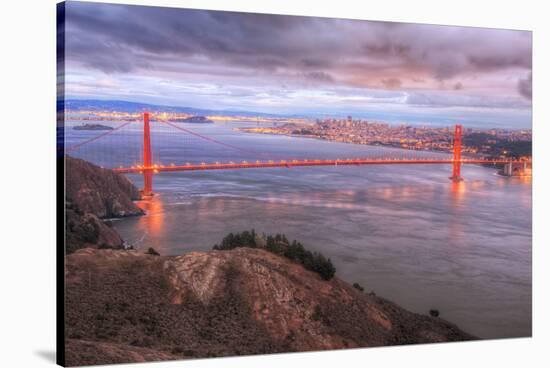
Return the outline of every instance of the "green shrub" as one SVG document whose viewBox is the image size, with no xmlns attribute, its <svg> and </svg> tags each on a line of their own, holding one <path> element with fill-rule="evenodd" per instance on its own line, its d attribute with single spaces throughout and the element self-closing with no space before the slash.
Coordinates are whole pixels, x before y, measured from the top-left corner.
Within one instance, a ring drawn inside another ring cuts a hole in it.
<svg viewBox="0 0 550 368">
<path fill-rule="evenodd" d="M 360 284 L 356 282 L 357 283 L 353 283 L 353 287 L 362 292 L 364 291 L 364 289 Z"/>
<path fill-rule="evenodd" d="M 160 252 L 159 254 L 154 248 L 150 247 L 147 251 L 146 254 L 150 255 L 159 256 L 160 256 Z"/>
<path fill-rule="evenodd" d="M 213 246 L 213 249 L 218 250 L 230 250 L 239 247 L 246 247 L 255 248 L 257 247 L 255 230 L 253 229 L 250 231 L 243 231 L 245 232 L 235 234 L 231 233 L 226 236 L 222 240 L 221 244 Z"/>
<path fill-rule="evenodd" d="M 276 234 L 275 236 L 269 235 L 265 236 L 265 249 L 275 254 L 280 255 L 297 262 L 301 264 L 307 269 L 316 272 L 325 280 L 330 280 L 334 275 L 336 270 L 330 259 L 319 253 L 306 250 L 303 245 L 295 240 L 291 244 L 284 234 Z M 246 231 L 235 234 L 231 233 L 222 239 L 222 243 L 214 245 L 213 249 L 218 250 L 229 250 L 241 247 L 258 248 L 255 231 L 253 228 L 250 232 Z"/>
<path fill-rule="evenodd" d="M 313 253 L 311 261 L 309 261 L 310 267 L 305 267 L 311 270 L 318 273 L 324 280 L 329 280 L 333 277 L 336 270 L 329 258 L 327 258 L 320 253 Z"/>
</svg>

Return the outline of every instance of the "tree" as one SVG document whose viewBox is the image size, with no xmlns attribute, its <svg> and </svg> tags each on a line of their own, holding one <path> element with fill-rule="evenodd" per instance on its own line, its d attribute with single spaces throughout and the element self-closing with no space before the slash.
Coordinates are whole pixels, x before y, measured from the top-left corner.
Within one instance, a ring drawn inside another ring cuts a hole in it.
<svg viewBox="0 0 550 368">
<path fill-rule="evenodd" d="M 290 243 L 285 235 L 277 233 L 275 236 L 270 235 L 264 236 L 265 240 L 265 249 L 270 252 L 287 258 L 302 264 L 304 268 L 317 273 L 325 280 L 331 279 L 334 275 L 336 270 L 330 259 L 319 253 L 306 250 L 303 245 L 295 240 Z M 214 245 L 213 250 L 230 250 L 239 247 L 245 247 L 254 248 L 258 247 L 256 240 L 256 234 L 254 228 L 250 231 L 245 231 L 236 234 L 230 233 L 222 239 L 222 243 Z"/>
<path fill-rule="evenodd" d="M 146 254 L 157 256 L 160 256 L 160 252 L 159 254 L 154 248 L 150 247 L 147 251 Z"/>
</svg>

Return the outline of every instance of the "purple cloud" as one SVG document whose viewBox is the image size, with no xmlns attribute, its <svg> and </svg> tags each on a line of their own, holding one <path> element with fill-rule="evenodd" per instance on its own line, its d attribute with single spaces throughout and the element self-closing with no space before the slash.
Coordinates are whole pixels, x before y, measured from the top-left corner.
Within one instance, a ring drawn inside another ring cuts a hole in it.
<svg viewBox="0 0 550 368">
<path fill-rule="evenodd" d="M 518 82 L 518 90 L 521 95 L 529 100 L 532 100 L 532 72 L 530 72 L 528 76 L 524 79 L 520 79 Z"/>
<path fill-rule="evenodd" d="M 267 101 L 275 105 L 307 103 L 326 104 L 327 98 L 337 92 L 342 98 L 329 100 L 338 103 L 345 101 L 379 100 L 375 91 L 384 90 L 398 93 L 392 103 L 405 106 L 499 108 L 530 109 L 532 76 L 531 71 L 532 32 L 493 29 L 304 17 L 76 2 L 68 2 L 66 10 L 66 62 L 69 94 L 121 95 L 144 99 L 161 90 L 171 99 L 182 96 L 194 103 L 208 104 L 208 97 L 223 96 L 227 104 L 239 103 L 253 105 L 257 101 Z M 113 79 L 119 91 L 102 83 L 91 82 L 88 78 L 94 80 Z"/>
</svg>

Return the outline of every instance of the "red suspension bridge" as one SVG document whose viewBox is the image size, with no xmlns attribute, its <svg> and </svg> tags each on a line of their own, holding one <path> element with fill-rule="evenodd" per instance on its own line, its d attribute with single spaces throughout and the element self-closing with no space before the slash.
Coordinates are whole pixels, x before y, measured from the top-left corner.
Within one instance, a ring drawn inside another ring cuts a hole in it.
<svg viewBox="0 0 550 368">
<path fill-rule="evenodd" d="M 340 159 L 270 160 L 247 160 L 238 162 L 219 163 L 221 162 L 178 165 L 174 164 L 166 165 L 153 163 L 150 121 L 150 116 L 149 112 L 143 112 L 143 127 L 142 162 L 134 166 L 113 168 L 116 172 L 127 174 L 143 174 L 144 186 L 142 193 L 145 198 L 153 195 L 153 175 L 158 173 L 173 172 L 215 170 L 227 170 L 261 168 L 281 168 L 327 166 L 379 165 L 405 165 L 448 164 L 452 166 L 452 173 L 449 178 L 454 182 L 462 181 L 461 168 L 462 164 L 509 164 L 520 163 L 519 161 L 466 158 L 462 158 L 462 125 L 455 125 L 453 148 L 453 155 L 451 159 L 429 158 L 360 158 Z M 167 121 L 159 120 L 164 124 L 183 132 L 218 145 L 252 154 L 257 153 L 195 132 Z M 97 141 L 130 124 L 129 121 L 113 129 L 68 147 L 67 152 L 72 152 L 91 142 Z"/>
</svg>

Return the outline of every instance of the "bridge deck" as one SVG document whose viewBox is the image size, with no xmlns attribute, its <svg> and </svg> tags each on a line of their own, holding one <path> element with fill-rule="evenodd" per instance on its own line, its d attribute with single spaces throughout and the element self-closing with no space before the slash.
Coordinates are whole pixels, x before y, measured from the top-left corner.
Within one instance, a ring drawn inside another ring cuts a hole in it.
<svg viewBox="0 0 550 368">
<path fill-rule="evenodd" d="M 178 165 L 155 165 L 148 167 L 140 166 L 115 168 L 114 171 L 121 173 L 142 173 L 143 171 L 166 172 L 215 170 L 234 169 L 263 168 L 283 168 L 317 166 L 342 166 L 365 165 L 391 165 L 414 164 L 452 164 L 456 161 L 449 159 L 445 160 L 431 159 L 422 160 L 416 159 L 351 159 L 347 160 L 337 159 L 335 160 L 305 160 L 273 161 L 261 162 L 263 161 L 248 162 L 244 161 L 240 163 L 231 162 L 227 163 L 209 163 Z M 499 160 L 462 159 L 460 164 L 506 164 L 512 161 Z"/>
</svg>

